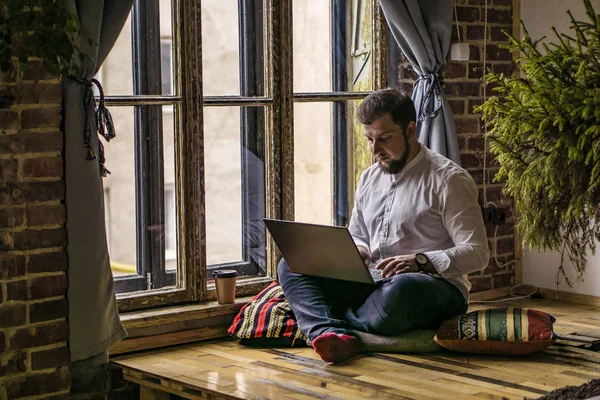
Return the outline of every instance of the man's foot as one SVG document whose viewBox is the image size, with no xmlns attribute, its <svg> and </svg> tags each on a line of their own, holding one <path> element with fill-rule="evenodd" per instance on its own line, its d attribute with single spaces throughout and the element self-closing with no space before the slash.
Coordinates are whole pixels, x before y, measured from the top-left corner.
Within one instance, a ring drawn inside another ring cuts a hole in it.
<svg viewBox="0 0 600 400">
<path fill-rule="evenodd" d="M 314 349 L 324 361 L 336 363 L 341 362 L 357 355 L 360 353 L 360 340 L 354 336 L 343 334 L 329 333 L 325 333 L 320 335 L 311 342 Z"/>
</svg>

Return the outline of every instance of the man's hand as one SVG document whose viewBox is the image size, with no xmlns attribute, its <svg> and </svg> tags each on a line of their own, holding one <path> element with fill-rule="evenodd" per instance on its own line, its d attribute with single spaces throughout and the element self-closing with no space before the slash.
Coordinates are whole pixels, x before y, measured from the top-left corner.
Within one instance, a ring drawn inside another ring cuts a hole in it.
<svg viewBox="0 0 600 400">
<path fill-rule="evenodd" d="M 381 275 L 385 278 L 404 273 L 413 272 L 418 272 L 418 266 L 415 260 L 415 254 L 411 254 L 409 255 L 402 255 L 391 257 L 384 259 L 377 264 L 376 269 L 383 270 Z"/>
<path fill-rule="evenodd" d="M 362 246 L 357 246 L 358 249 L 361 257 L 364 263 L 368 266 L 370 261 L 370 253 L 368 249 Z"/>
</svg>

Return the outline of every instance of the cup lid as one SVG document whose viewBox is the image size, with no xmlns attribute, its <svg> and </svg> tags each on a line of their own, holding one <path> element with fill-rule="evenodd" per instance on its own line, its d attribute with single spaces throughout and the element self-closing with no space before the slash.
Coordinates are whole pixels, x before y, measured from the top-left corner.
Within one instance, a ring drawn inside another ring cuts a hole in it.
<svg viewBox="0 0 600 400">
<path fill-rule="evenodd" d="M 228 278 L 237 277 L 238 274 L 237 271 L 233 270 L 219 270 L 213 272 L 213 277 L 216 278 Z"/>
</svg>

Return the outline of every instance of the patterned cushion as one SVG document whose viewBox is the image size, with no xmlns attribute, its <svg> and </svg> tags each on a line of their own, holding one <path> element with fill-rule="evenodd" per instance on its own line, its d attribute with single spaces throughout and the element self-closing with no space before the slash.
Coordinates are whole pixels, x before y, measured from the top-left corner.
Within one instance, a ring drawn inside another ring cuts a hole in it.
<svg viewBox="0 0 600 400">
<path fill-rule="evenodd" d="M 229 335 L 240 340 L 242 345 L 271 346 L 305 346 L 307 338 L 300 329 L 296 321 L 291 308 L 285 297 L 281 288 L 277 282 L 274 282 L 244 305 L 228 330 Z"/>
<path fill-rule="evenodd" d="M 434 339 L 439 345 L 447 349 L 461 352 L 482 354 L 523 355 L 542 350 L 555 342 L 557 337 L 553 331 L 554 317 L 541 311 L 523 308 L 505 308 L 503 309 L 491 309 L 476 311 L 464 314 L 442 323 L 438 330 Z"/>
</svg>

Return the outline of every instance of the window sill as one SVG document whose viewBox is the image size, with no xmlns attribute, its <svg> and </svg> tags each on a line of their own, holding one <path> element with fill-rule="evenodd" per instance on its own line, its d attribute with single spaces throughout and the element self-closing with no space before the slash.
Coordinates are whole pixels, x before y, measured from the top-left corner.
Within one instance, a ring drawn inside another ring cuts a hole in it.
<svg viewBox="0 0 600 400">
<path fill-rule="evenodd" d="M 231 304 L 219 304 L 215 301 L 177 306 L 168 307 L 121 314 L 120 318 L 124 326 L 128 331 L 137 329 L 148 328 L 183 321 L 198 320 L 211 317 L 232 314 L 238 312 L 244 304 L 250 300 L 251 296 L 236 298 L 235 303 Z"/>
<path fill-rule="evenodd" d="M 252 297 L 237 297 L 234 304 L 219 304 L 215 301 L 203 303 L 178 306 L 121 314 L 121 320 L 128 333 L 128 337 L 115 345 L 109 350 L 110 355 L 122 354 L 131 352 L 181 344 L 227 336 L 227 329 L 234 317 L 239 311 Z"/>
<path fill-rule="evenodd" d="M 120 319 L 128 333 L 128 337 L 111 348 L 109 354 L 114 355 L 155 348 L 164 347 L 227 336 L 227 329 L 235 316 L 243 306 L 259 291 L 270 284 L 273 280 L 269 278 L 255 278 L 242 281 L 237 288 L 237 296 L 233 304 L 220 304 L 214 299 L 216 295 L 214 285 L 209 285 L 206 293 L 209 301 L 198 303 L 181 305 L 124 313 L 120 313 Z"/>
</svg>

